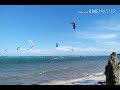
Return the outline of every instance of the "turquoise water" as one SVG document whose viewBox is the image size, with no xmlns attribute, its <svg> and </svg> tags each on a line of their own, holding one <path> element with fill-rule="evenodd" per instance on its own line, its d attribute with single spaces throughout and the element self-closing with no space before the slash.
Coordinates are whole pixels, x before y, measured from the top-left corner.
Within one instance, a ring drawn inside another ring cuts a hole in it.
<svg viewBox="0 0 120 90">
<path fill-rule="evenodd" d="M 83 76 L 86 74 L 95 73 L 104 72 L 105 65 L 106 65 L 108 60 L 108 56 L 74 56 L 76 57 L 70 56 L 17 56 L 8 56 L 10 57 L 5 56 L 1 56 L 0 59 L 0 85 L 8 84 L 9 85 L 14 85 L 31 84 L 38 84 L 46 82 L 53 80 L 62 80 L 70 78 L 74 78 L 79 76 Z"/>
</svg>

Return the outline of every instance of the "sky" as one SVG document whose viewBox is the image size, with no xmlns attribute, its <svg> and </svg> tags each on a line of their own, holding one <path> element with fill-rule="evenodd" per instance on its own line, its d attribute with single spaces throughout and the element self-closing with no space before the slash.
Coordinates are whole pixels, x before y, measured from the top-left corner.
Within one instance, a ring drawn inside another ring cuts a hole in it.
<svg viewBox="0 0 120 90">
<path fill-rule="evenodd" d="M 120 38 L 119 40 L 120 32 L 120 5 L 1 5 L 0 8 L 0 56 L 4 56 L 8 55 L 15 56 L 27 56 L 60 55 L 108 55 L 112 53 L 114 51 L 118 53 L 120 53 Z M 73 29 L 71 23 L 73 20 L 76 24 L 76 29 Z M 31 47 L 31 43 L 27 41 L 32 40 L 34 44 L 34 48 L 28 49 Z M 56 43 L 58 43 L 59 47 L 55 47 Z M 20 46 L 19 50 L 15 49 Z M 7 49 L 7 52 L 4 50 Z M 97 12 L 94 11 L 97 10 Z M 71 50 L 73 49 L 74 51 Z"/>
</svg>

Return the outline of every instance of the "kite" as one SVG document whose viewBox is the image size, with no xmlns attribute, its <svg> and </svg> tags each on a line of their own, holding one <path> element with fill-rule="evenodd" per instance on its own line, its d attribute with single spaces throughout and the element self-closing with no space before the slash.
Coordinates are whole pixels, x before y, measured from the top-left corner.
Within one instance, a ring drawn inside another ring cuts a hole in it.
<svg viewBox="0 0 120 90">
<path fill-rule="evenodd" d="M 34 47 L 34 44 L 32 40 L 28 40 L 29 44 L 30 42 L 32 46 L 31 45 L 30 49 Z"/>
<path fill-rule="evenodd" d="M 17 47 L 17 51 L 19 48 L 21 47 Z"/>
<path fill-rule="evenodd" d="M 72 49 L 72 53 L 74 50 L 75 49 Z"/>
<path fill-rule="evenodd" d="M 7 52 L 7 48 L 5 51 Z"/>
<path fill-rule="evenodd" d="M 70 23 L 72 24 L 74 30 L 76 27 L 76 26 L 75 22 Z"/>
<path fill-rule="evenodd" d="M 58 43 L 56 43 L 56 47 L 58 47 Z"/>
</svg>

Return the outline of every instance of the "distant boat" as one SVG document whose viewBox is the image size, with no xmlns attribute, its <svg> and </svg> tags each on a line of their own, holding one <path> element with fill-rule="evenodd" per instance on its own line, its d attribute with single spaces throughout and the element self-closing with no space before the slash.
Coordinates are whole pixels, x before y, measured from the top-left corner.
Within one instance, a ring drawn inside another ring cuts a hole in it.
<svg viewBox="0 0 120 90">
<path fill-rule="evenodd" d="M 119 55 L 120 55 L 120 54 L 116 54 Z"/>
</svg>

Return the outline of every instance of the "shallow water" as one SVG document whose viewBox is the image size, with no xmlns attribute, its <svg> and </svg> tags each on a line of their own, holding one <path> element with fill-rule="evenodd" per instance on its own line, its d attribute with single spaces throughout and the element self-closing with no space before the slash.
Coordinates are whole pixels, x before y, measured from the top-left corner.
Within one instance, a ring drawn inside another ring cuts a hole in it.
<svg viewBox="0 0 120 90">
<path fill-rule="evenodd" d="M 108 60 L 108 56 L 85 56 L 87 57 L 79 56 L 74 57 L 70 56 L 23 56 L 25 57 L 21 56 L 17 57 L 18 56 L 9 57 L 6 56 L 2 57 L 1 55 L 0 60 L 0 85 L 7 84 L 11 85 L 32 84 L 38 84 L 48 82 L 54 80 L 62 80 L 79 77 L 82 77 L 87 74 L 95 73 L 104 72 L 105 65 L 106 65 Z"/>
</svg>

